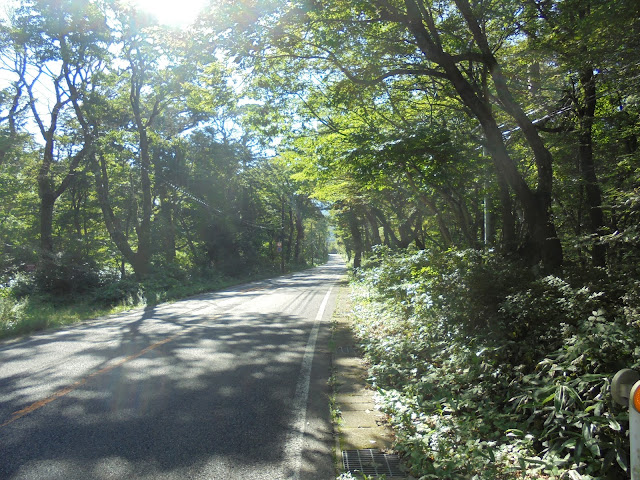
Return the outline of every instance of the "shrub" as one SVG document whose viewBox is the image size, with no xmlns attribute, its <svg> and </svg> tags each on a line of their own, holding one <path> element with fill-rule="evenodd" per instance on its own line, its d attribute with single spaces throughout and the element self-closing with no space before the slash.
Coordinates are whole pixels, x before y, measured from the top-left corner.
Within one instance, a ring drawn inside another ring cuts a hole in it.
<svg viewBox="0 0 640 480">
<path fill-rule="evenodd" d="M 105 307 L 120 305 L 136 305 L 143 302 L 143 294 L 140 284 L 133 278 L 128 277 L 123 279 L 112 281 L 96 289 L 92 295 L 92 302 Z"/>
<path fill-rule="evenodd" d="M 12 330 L 22 319 L 24 315 L 24 310 L 26 305 L 26 301 L 19 301 L 14 298 L 9 289 L 5 288 L 0 288 L 0 337 L 4 333 Z"/>
<path fill-rule="evenodd" d="M 517 364 L 524 364 L 529 368 L 535 367 L 539 360 L 562 346 L 566 339 L 565 329 L 569 326 L 576 327 L 589 317 L 593 311 L 600 308 L 603 292 L 592 292 L 586 287 L 574 288 L 567 281 L 556 276 L 547 276 L 532 281 L 525 287 L 506 296 L 499 304 L 500 327 L 503 339 L 511 343 L 517 350 L 511 349 L 504 359 Z"/>
<path fill-rule="evenodd" d="M 9 284 L 11 295 L 18 299 L 22 299 L 38 291 L 34 276 L 25 272 L 19 272 L 12 276 Z"/>
<path fill-rule="evenodd" d="M 629 449 L 628 440 L 623 433 L 623 425 L 628 419 L 625 410 L 613 404 L 610 393 L 610 380 L 617 370 L 623 367 L 639 367 L 634 353 L 640 337 L 637 329 L 629 329 L 625 322 L 618 318 L 607 319 L 603 311 L 595 311 L 585 320 L 578 322 L 577 326 L 565 325 L 562 337 L 564 341 L 562 346 L 538 363 L 535 371 L 518 379 L 521 393 L 511 399 L 514 413 L 527 419 L 528 430 L 535 434 L 540 462 L 549 468 L 577 468 L 581 473 L 601 478 L 619 478 L 624 474 L 619 470 L 628 468 L 627 453 Z"/>
<path fill-rule="evenodd" d="M 64 296 L 88 293 L 102 285 L 98 267 L 93 260 L 84 258 L 74 252 L 54 254 L 45 262 L 43 262 L 39 265 L 34 277 L 34 284 L 37 291 L 59 297 Z"/>
<path fill-rule="evenodd" d="M 370 380 L 379 393 L 379 400 L 396 431 L 397 447 L 404 454 L 414 476 L 419 478 L 464 479 L 513 479 L 517 472 L 556 478 L 569 471 L 584 478 L 621 478 L 627 468 L 628 439 L 625 435 L 625 410 L 612 404 L 609 381 L 619 368 L 638 367 L 636 349 L 640 341 L 640 282 L 616 278 L 612 289 L 600 275 L 591 283 L 574 285 L 568 276 L 536 276 L 536 272 L 496 255 L 467 250 L 443 252 L 395 252 L 382 248 L 359 271 L 352 285 L 356 305 L 354 309 L 355 327 L 371 365 Z"/>
</svg>

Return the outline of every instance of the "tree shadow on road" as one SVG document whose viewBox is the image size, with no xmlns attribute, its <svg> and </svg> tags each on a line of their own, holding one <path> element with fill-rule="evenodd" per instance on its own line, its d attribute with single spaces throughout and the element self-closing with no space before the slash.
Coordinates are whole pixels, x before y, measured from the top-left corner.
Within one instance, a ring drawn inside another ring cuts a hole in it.
<svg viewBox="0 0 640 480">
<path fill-rule="evenodd" d="M 288 454 L 283 448 L 291 429 L 291 403 L 311 322 L 292 315 L 211 316 L 191 314 L 186 320 L 178 315 L 159 319 L 153 306 L 125 325 L 109 324 L 104 328 L 120 328 L 119 342 L 97 340 L 93 345 L 81 329 L 59 337 L 66 342 L 83 341 L 86 345 L 79 354 L 94 362 L 93 374 L 67 393 L 0 429 L 0 478 L 56 479 L 91 478 L 190 478 L 200 475 L 204 478 L 276 478 Z M 21 374 L 4 377 L 0 389 L 17 393 L 6 398 L 1 413 L 23 410 L 28 393 L 21 395 L 19 391 L 47 384 L 60 368 L 53 359 L 50 365 L 38 372 L 30 372 L 28 384 Z M 173 324 L 174 330 L 159 329 L 158 323 Z M 67 386 L 78 380 L 70 376 Z M 256 471 L 263 471 L 265 476 L 256 476 Z M 115 364 L 114 359 L 126 360 Z M 15 355 L 29 355 L 26 351 Z"/>
</svg>

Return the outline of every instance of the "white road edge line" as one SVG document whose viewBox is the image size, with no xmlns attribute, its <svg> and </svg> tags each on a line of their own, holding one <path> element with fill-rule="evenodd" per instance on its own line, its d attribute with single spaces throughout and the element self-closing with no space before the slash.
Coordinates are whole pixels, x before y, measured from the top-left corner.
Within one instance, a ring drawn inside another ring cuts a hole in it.
<svg viewBox="0 0 640 480">
<path fill-rule="evenodd" d="M 310 334 L 303 358 L 302 365 L 295 392 L 293 403 L 293 414 L 294 418 L 292 434 L 288 442 L 288 447 L 290 464 L 293 468 L 291 473 L 287 478 L 294 480 L 299 480 L 302 463 L 302 454 L 306 427 L 307 405 L 309 394 L 311 375 L 311 371 L 320 324 L 333 289 L 332 285 L 327 292 L 322 302 L 315 318 L 314 325 Z"/>
</svg>

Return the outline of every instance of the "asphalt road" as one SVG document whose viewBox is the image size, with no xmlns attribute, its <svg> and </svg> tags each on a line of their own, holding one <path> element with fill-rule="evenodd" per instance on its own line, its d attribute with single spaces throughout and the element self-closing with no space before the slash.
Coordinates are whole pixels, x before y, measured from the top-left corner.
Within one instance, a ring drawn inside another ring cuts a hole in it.
<svg viewBox="0 0 640 480">
<path fill-rule="evenodd" d="M 128 313 L 0 345 L 0 479 L 225 479 L 298 479 L 321 480 L 333 478 L 332 439 L 327 396 L 329 322 L 334 306 L 337 289 L 333 287 L 344 273 L 344 263 L 335 255 L 327 265 L 300 273 Z"/>
</svg>

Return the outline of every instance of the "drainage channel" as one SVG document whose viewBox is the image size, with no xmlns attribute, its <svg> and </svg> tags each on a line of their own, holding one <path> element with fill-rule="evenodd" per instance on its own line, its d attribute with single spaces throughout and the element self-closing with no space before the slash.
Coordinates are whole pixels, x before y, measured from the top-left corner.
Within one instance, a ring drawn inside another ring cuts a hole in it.
<svg viewBox="0 0 640 480">
<path fill-rule="evenodd" d="M 346 450 L 342 452 L 343 464 L 345 472 L 349 472 L 355 474 L 364 474 L 370 477 L 374 477 L 384 476 L 387 478 L 407 478 L 400 468 L 400 460 L 398 455 L 394 454 L 387 454 L 375 449 L 364 449 L 362 450 Z"/>
</svg>

